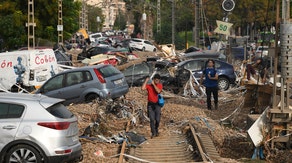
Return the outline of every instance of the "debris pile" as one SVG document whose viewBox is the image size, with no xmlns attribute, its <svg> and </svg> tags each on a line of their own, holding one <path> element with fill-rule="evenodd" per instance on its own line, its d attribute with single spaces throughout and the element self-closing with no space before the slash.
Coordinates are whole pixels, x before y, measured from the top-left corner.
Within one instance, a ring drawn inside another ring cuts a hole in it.
<svg viewBox="0 0 292 163">
<path fill-rule="evenodd" d="M 162 92 L 165 99 L 165 105 L 162 109 L 161 127 L 160 134 L 166 134 L 170 132 L 183 133 L 184 128 L 189 122 L 194 124 L 200 132 L 207 132 L 212 139 L 221 157 L 225 157 L 227 162 L 234 162 L 247 160 L 251 160 L 255 152 L 255 148 L 247 133 L 247 129 L 250 127 L 247 120 L 247 116 L 251 114 L 254 108 L 250 105 L 257 101 L 251 100 L 252 94 L 246 90 L 252 90 L 244 86 L 230 88 L 228 91 L 219 91 L 219 109 L 210 111 L 206 109 L 206 100 L 204 96 L 195 96 L 194 91 L 185 92 L 185 96 L 178 94 L 174 94 L 165 90 Z M 82 143 L 84 158 L 83 163 L 100 162 L 117 163 L 122 141 L 129 141 L 127 148 L 135 148 L 145 141 L 150 138 L 150 128 L 146 110 L 147 100 L 147 93 L 142 91 L 140 87 L 132 87 L 125 97 L 115 101 L 110 100 L 93 102 L 88 104 L 73 104 L 67 107 L 78 117 L 78 121 L 80 132 L 80 139 Z M 269 161 L 274 162 L 286 162 L 291 154 L 291 151 L 264 151 L 264 156 L 269 153 Z M 188 87 L 192 86 L 196 92 L 201 90 L 196 89 L 195 81 L 189 82 Z M 264 103 L 262 97 L 255 97 L 261 102 L 257 104 L 261 107 Z M 125 132 L 128 121 L 130 121 L 130 130 Z M 147 56 L 145 52 L 141 52 L 145 56 Z"/>
</svg>

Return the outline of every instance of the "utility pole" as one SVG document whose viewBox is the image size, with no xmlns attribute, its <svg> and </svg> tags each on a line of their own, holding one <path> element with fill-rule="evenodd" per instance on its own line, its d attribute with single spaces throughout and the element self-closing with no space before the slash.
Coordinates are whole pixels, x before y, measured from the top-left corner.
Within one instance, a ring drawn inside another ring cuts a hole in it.
<svg viewBox="0 0 292 163">
<path fill-rule="evenodd" d="M 286 85 L 286 95 L 283 94 L 285 93 L 281 93 L 281 108 L 282 112 L 285 109 L 289 109 L 289 105 L 290 97 L 289 89 L 292 83 L 292 68 L 290 60 L 292 59 L 292 50 L 290 41 L 291 42 L 292 41 L 291 37 L 292 33 L 292 22 L 290 18 L 290 0 L 289 1 L 285 0 L 282 0 L 282 19 L 280 35 L 281 41 L 281 83 L 282 87 L 281 88 L 281 92 L 284 92 L 284 85 Z M 276 48 L 277 46 L 277 41 L 276 43 Z M 274 73 L 276 73 L 275 70 Z"/>
<path fill-rule="evenodd" d="M 28 0 L 28 23 L 27 21 L 26 25 L 28 29 L 28 49 L 34 49 L 35 47 L 35 35 L 34 28 L 36 25 L 34 21 L 34 1 L 32 0 Z"/>
<path fill-rule="evenodd" d="M 62 0 L 58 0 L 58 28 L 57 26 L 58 34 L 58 43 L 59 45 L 63 45 L 63 27 L 62 12 Z"/>
<path fill-rule="evenodd" d="M 176 3 L 175 5 L 176 0 L 172 0 L 172 43 L 175 48 L 175 23 L 176 25 L 175 20 L 175 9 Z"/>
<path fill-rule="evenodd" d="M 87 30 L 85 31 L 88 31 L 88 16 L 87 11 L 88 13 L 87 8 L 87 2 L 86 4 L 85 0 L 82 0 L 82 10 L 79 15 L 79 28 L 83 28 Z"/>
<path fill-rule="evenodd" d="M 275 139 L 271 140 L 271 148 L 273 149 L 278 142 L 282 143 L 286 143 L 287 147 L 290 145 L 290 141 L 291 137 L 290 132 L 288 132 L 284 135 L 278 134 L 282 131 L 290 131 L 291 127 L 291 116 L 290 116 L 292 112 L 290 108 L 290 101 L 292 81 L 292 65 L 291 61 L 292 57 L 292 49 L 291 45 L 292 39 L 291 40 L 292 32 L 292 21 L 290 18 L 290 0 L 282 0 L 282 21 L 281 25 L 279 20 L 280 6 L 280 0 L 277 0 L 276 27 L 275 49 L 274 66 L 274 76 L 273 99 L 273 108 L 268 111 L 269 122 L 271 131 L 269 131 L 270 137 Z M 281 84 L 280 95 L 280 106 L 278 107 L 276 96 L 277 96 L 277 90 L 276 86 L 277 82 L 277 77 L 278 55 L 278 48 L 281 49 L 280 53 L 281 57 L 281 75 L 280 80 Z M 280 25 L 280 39 L 281 41 L 280 48 L 278 46 L 278 35 L 279 23 Z"/>
<path fill-rule="evenodd" d="M 161 7 L 160 9 L 161 5 L 161 0 L 157 0 L 157 34 L 161 32 Z"/>
<path fill-rule="evenodd" d="M 196 0 L 194 1 L 195 5 L 195 36 L 194 34 L 195 38 L 195 46 L 198 47 L 199 47 L 199 33 L 200 29 L 199 24 L 200 21 L 199 16 L 200 0 Z"/>
</svg>

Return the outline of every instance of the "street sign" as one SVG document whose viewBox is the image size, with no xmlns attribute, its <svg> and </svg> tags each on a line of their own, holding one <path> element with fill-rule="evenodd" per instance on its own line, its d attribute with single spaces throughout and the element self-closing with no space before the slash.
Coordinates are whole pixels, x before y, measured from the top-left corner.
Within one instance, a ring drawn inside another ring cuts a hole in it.
<svg viewBox="0 0 292 163">
<path fill-rule="evenodd" d="M 63 25 L 57 25 L 57 31 L 63 31 Z"/>
<path fill-rule="evenodd" d="M 213 31 L 216 33 L 227 35 L 230 35 L 230 27 L 234 24 L 230 23 L 229 23 L 221 21 L 216 20 L 217 26 L 217 28 Z"/>
</svg>

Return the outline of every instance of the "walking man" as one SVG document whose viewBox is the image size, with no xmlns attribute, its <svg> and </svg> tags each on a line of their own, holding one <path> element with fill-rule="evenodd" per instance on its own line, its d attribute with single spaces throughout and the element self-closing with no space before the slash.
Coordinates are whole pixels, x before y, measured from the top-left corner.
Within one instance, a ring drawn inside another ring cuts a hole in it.
<svg viewBox="0 0 292 163">
<path fill-rule="evenodd" d="M 150 120 L 151 134 L 152 132 L 151 138 L 155 137 L 159 135 L 158 129 L 160 121 L 161 115 L 161 107 L 158 103 L 158 94 L 161 93 L 163 86 L 160 82 L 160 76 L 159 74 L 155 74 L 152 81 L 150 82 L 149 83 L 150 79 L 148 76 L 145 80 L 142 86 L 142 90 L 147 90 L 148 94 L 148 99 L 147 110 Z"/>
<path fill-rule="evenodd" d="M 202 85 L 204 76 L 205 78 L 204 85 L 206 89 L 207 101 L 207 106 L 208 110 L 211 110 L 211 94 L 213 94 L 214 101 L 215 107 L 215 109 L 218 109 L 218 76 L 217 72 L 215 68 L 215 61 L 211 59 L 209 59 L 206 63 L 206 67 L 203 71 L 200 81 L 200 85 Z"/>
</svg>

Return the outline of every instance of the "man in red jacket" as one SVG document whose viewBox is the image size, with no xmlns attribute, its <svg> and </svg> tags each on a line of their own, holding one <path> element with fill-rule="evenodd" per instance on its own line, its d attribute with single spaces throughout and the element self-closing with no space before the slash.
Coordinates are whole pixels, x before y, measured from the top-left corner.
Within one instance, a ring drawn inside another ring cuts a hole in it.
<svg viewBox="0 0 292 163">
<path fill-rule="evenodd" d="M 158 94 L 161 93 L 163 86 L 160 82 L 160 76 L 159 74 L 155 74 L 152 81 L 150 82 L 149 77 L 146 78 L 142 86 L 142 90 L 147 90 L 148 94 L 148 99 L 147 110 L 150 120 L 151 134 L 152 132 L 151 138 L 155 137 L 159 135 L 158 129 L 160 121 L 161 113 L 161 107 L 158 103 Z"/>
</svg>

